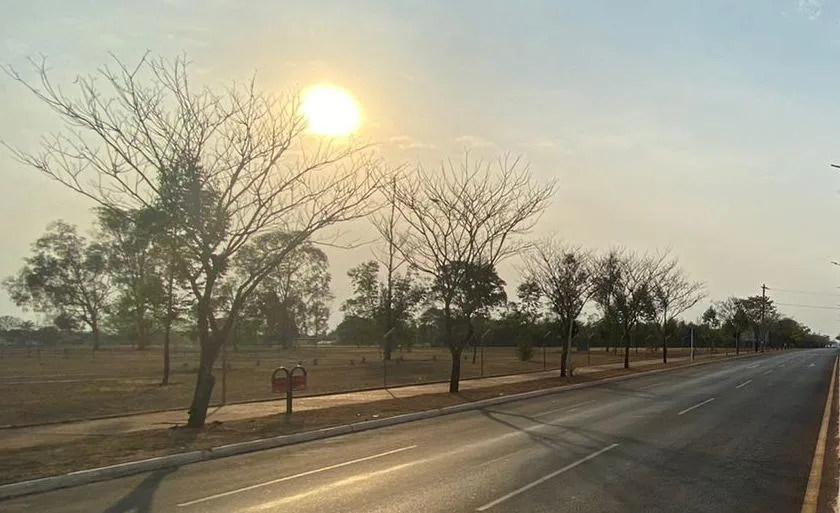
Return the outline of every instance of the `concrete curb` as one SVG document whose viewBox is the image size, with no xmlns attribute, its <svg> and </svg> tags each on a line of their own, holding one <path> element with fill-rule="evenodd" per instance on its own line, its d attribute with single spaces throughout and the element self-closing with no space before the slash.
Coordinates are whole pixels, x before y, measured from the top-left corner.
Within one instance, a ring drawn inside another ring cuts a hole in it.
<svg viewBox="0 0 840 513">
<path fill-rule="evenodd" d="M 236 443 L 199 451 L 193 451 L 74 472 L 66 474 L 15 483 L 0 485 L 0 500 L 76 486 L 152 471 L 254 452 L 390 426 L 457 413 L 574 390 L 597 387 L 605 384 L 687 368 L 735 360 L 767 353 L 755 353 L 717 360 L 706 360 L 691 364 L 593 380 L 586 382 L 502 396 L 435 409 L 364 421 L 316 430 Z"/>
</svg>

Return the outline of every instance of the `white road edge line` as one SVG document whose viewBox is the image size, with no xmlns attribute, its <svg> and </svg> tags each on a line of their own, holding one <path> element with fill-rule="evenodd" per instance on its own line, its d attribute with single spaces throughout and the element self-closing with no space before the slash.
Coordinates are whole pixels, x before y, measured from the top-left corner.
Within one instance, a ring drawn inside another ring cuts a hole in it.
<svg viewBox="0 0 840 513">
<path fill-rule="evenodd" d="M 534 418 L 544 416 L 561 411 L 572 411 L 578 408 L 596 401 L 594 399 L 579 403 L 569 406 L 565 406 L 549 410 L 533 415 Z"/>
<path fill-rule="evenodd" d="M 683 410 L 678 413 L 678 416 L 680 416 L 691 411 L 707 404 L 715 400 L 715 398 L 711 398 L 706 400 L 688 408 Z"/>
<path fill-rule="evenodd" d="M 663 383 L 656 382 L 658 383 L 653 383 L 639 388 L 636 390 L 641 391 L 645 391 L 663 385 Z"/>
<path fill-rule="evenodd" d="M 838 360 L 836 355 L 832 366 L 831 377 L 823 415 L 809 474 L 809 478 L 806 486 L 801 513 L 817 513 L 818 507 L 823 475 L 823 470 L 831 413 L 833 407 L 834 387 L 837 378 Z"/>
<path fill-rule="evenodd" d="M 758 367 L 759 364 L 753 364 L 749 366 L 748 365 L 747 369 L 752 369 Z"/>
<path fill-rule="evenodd" d="M 413 449 L 418 447 L 417 444 L 393 450 L 339 463 L 300 473 L 244 487 L 190 501 L 177 504 L 178 507 L 184 507 L 252 490 L 278 483 L 283 482 L 318 473 L 339 468 L 358 463 L 364 462 Z"/>
<path fill-rule="evenodd" d="M 838 483 L 838 487 L 837 496 L 835 499 L 834 510 L 835 513 L 840 513 L 840 483 Z M 840 380 L 836 380 L 838 381 L 835 391 L 837 395 L 838 400 L 840 400 Z M 835 456 L 840 462 L 840 443 L 838 443 L 837 452 Z M 838 424 L 840 424 L 840 410 L 838 413 Z M 840 440 L 840 433 L 838 433 L 838 440 Z"/>
<path fill-rule="evenodd" d="M 750 379 L 740 384 L 735 387 L 737 389 L 739 389 L 751 383 L 752 381 L 752 379 Z"/>
<path fill-rule="evenodd" d="M 572 463 L 537 480 L 515 490 L 497 499 L 482 506 L 478 507 L 476 511 L 484 511 L 493 507 L 505 501 L 545 482 L 594 458 L 617 447 L 620 444 L 614 443 Z"/>
</svg>

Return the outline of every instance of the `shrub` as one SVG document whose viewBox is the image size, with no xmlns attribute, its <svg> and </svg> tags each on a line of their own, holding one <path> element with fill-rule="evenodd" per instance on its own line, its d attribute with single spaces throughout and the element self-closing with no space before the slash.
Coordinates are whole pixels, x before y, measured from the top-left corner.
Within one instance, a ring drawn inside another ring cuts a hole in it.
<svg viewBox="0 0 840 513">
<path fill-rule="evenodd" d="M 516 349 L 516 353 L 519 360 L 524 362 L 529 361 L 533 358 L 534 354 L 533 344 L 529 337 L 518 337 Z"/>
</svg>

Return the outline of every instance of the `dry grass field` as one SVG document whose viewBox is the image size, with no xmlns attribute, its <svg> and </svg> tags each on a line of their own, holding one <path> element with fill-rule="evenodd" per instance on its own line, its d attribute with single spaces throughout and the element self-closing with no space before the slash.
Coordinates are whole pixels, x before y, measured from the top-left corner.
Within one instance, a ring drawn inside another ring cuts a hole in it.
<svg viewBox="0 0 840 513">
<path fill-rule="evenodd" d="M 0 360 L 0 425 L 15 425 L 87 418 L 152 410 L 187 408 L 190 402 L 198 356 L 196 349 L 177 349 L 173 351 L 171 385 L 160 387 L 161 353 L 159 348 L 140 351 L 127 347 L 110 347 L 94 352 L 87 348 L 44 348 L 40 350 L 5 347 Z M 377 348 L 326 346 L 285 349 L 275 348 L 251 348 L 227 351 L 228 371 L 223 373 L 219 361 L 213 403 L 217 404 L 275 398 L 270 389 L 270 375 L 277 366 L 300 363 L 308 369 L 308 389 L 300 395 L 329 393 L 376 387 L 415 384 L 448 380 L 451 356 L 446 348 L 417 348 L 410 352 L 395 352 L 393 361 L 384 366 Z M 559 368 L 560 356 L 557 348 L 547 348 L 544 366 L 542 349 L 536 348 L 532 361 L 518 361 L 514 347 L 494 347 L 484 349 L 483 375 L 480 354 L 473 365 L 471 351 L 466 352 L 462 367 L 462 379 L 529 372 Z M 574 367 L 622 362 L 622 355 L 595 348 L 590 352 L 573 353 Z M 660 358 L 660 353 L 641 350 L 631 352 L 632 361 Z M 669 349 L 671 356 L 687 355 L 686 349 Z"/>
</svg>

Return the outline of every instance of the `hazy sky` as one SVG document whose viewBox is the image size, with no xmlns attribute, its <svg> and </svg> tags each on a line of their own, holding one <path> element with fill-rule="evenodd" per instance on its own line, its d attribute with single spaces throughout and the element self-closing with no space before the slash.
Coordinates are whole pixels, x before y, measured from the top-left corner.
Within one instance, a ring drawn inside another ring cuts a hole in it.
<svg viewBox="0 0 840 513">
<path fill-rule="evenodd" d="M 600 249 L 616 243 L 638 250 L 670 248 L 693 276 L 706 282 L 711 299 L 758 293 L 761 286 L 828 293 L 822 296 L 772 292 L 778 302 L 830 306 L 840 304 L 840 270 L 828 261 L 840 258 L 840 177 L 827 164 L 840 159 L 840 1 L 792 0 L 491 1 L 487 0 L 345 1 L 207 0 L 129 1 L 5 0 L 0 18 L 0 61 L 20 67 L 28 55 L 45 54 L 57 76 L 68 80 L 107 61 L 109 51 L 130 62 L 147 50 L 170 57 L 187 51 L 197 79 L 215 84 L 247 79 L 256 70 L 261 87 L 283 91 L 325 80 L 349 89 L 361 104 L 364 116 L 363 135 L 377 141 L 391 161 L 431 162 L 460 153 L 466 145 L 487 152 L 515 151 L 528 158 L 537 177 L 559 179 L 559 191 L 536 231 Z M 88 203 L 0 153 L 0 275 L 12 274 L 49 221 L 60 218 L 88 226 Z M 0 76 L 0 139 L 32 149 L 39 134 L 56 127 L 50 113 L 12 81 Z M 348 252 L 331 251 L 337 305 L 347 292 L 346 269 L 369 255 L 369 248 Z M 782 306 L 782 310 L 832 335 L 840 331 L 838 311 Z M 0 293 L 0 313 L 18 313 L 6 296 Z M 505 280 L 516 282 L 512 261 L 503 270 Z"/>
</svg>

